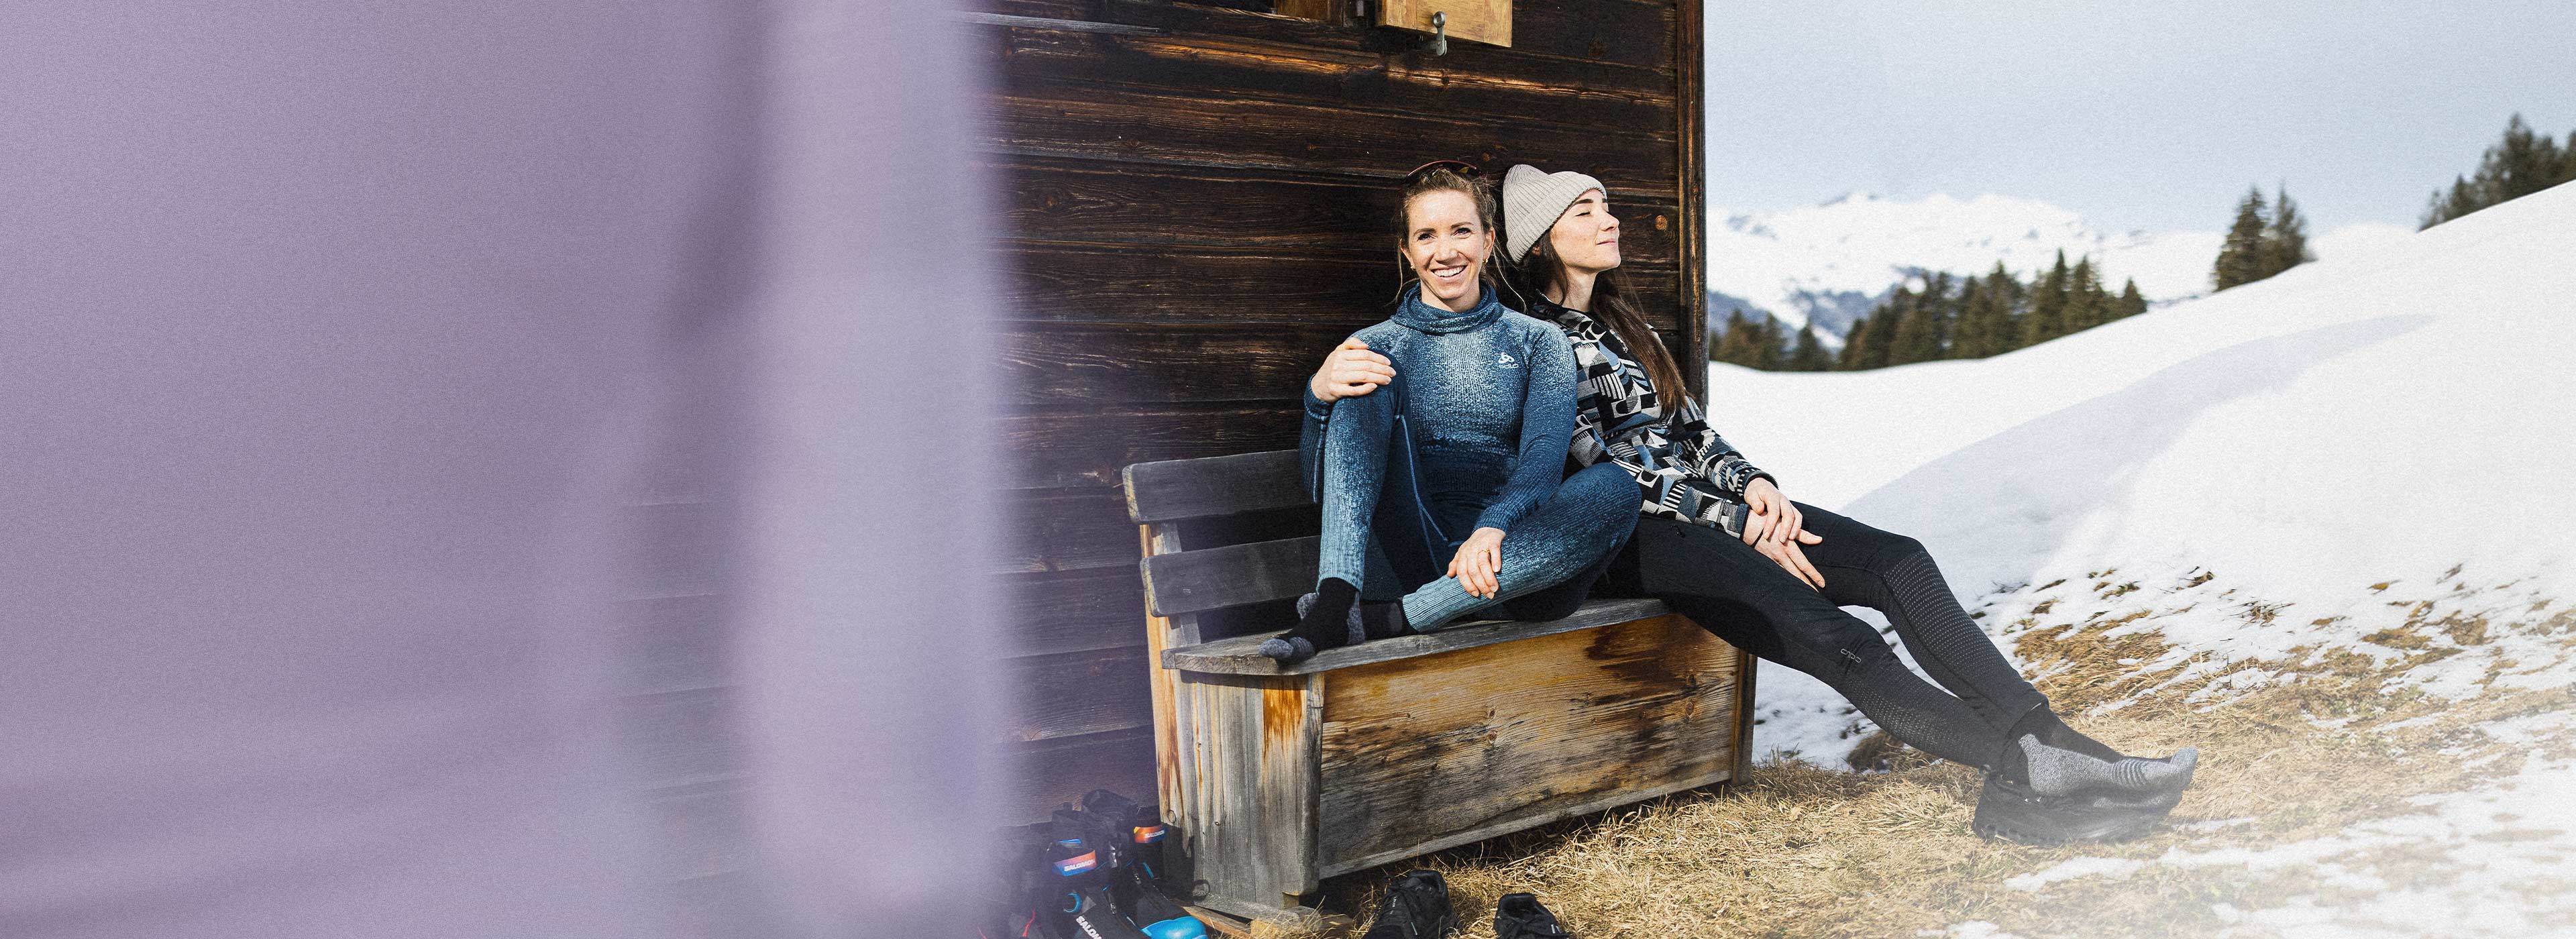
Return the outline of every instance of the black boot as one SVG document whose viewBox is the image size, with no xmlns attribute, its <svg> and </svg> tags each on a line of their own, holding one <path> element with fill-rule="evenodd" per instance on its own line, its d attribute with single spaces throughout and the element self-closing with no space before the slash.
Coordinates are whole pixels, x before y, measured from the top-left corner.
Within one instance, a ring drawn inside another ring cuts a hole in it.
<svg viewBox="0 0 2576 939">
<path fill-rule="evenodd" d="M 1206 939 L 1205 925 L 1189 915 L 1165 893 L 1165 845 L 1169 839 L 1156 805 L 1141 805 L 1107 790 L 1094 790 L 1083 797 L 1083 812 L 1092 819 L 1100 836 L 1124 841 L 1118 865 L 1109 872 L 1110 893 L 1118 911 L 1152 939 Z"/>
<path fill-rule="evenodd" d="M 1991 770 L 1985 777 L 1971 829 L 1983 838 L 2046 846 L 2080 842 L 2113 842 L 2134 839 L 2153 829 L 2179 801 L 2179 795 L 2127 795 L 2102 791 L 2080 795 L 2040 795 L 2026 783 L 2014 782 Z"/>
<path fill-rule="evenodd" d="M 1436 871 L 1415 870 L 1393 881 L 1379 906 L 1376 916 L 1362 939 L 1440 939 L 1459 929 L 1444 880 Z"/>
<path fill-rule="evenodd" d="M 1572 939 L 1552 914 L 1539 903 L 1535 895 L 1530 893 L 1511 893 L 1503 896 L 1497 904 L 1495 923 L 1495 939 Z"/>
<path fill-rule="evenodd" d="M 1125 858 L 1122 840 L 1107 837 L 1086 813 L 1069 807 L 1055 811 L 1051 828 L 1053 840 L 1047 851 L 1048 865 L 1056 879 L 1045 894 L 1054 898 L 1041 908 L 1041 915 L 1060 935 L 1090 939 L 1152 939 L 1118 913 L 1109 891 L 1110 874 Z"/>
</svg>

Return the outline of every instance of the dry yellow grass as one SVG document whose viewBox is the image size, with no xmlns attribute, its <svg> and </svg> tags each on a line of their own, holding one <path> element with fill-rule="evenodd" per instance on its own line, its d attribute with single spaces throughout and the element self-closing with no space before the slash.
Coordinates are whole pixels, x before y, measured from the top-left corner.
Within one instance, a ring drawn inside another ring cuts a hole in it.
<svg viewBox="0 0 2576 939">
<path fill-rule="evenodd" d="M 1723 792 L 1694 792 L 1506 837 L 1327 883 L 1322 906 L 1365 921 L 1385 880 L 1415 865 L 1444 872 L 1470 939 L 1491 937 L 1492 906 L 1504 892 L 1534 891 L 1584 939 L 1678 939 L 1682 937 L 1909 937 L 1977 919 L 2023 935 L 2143 936 L 2262 935 L 2262 930 L 2221 922 L 2213 904 L 2259 909 L 2297 892 L 2335 902 L 2337 889 L 2296 868 L 2258 875 L 2239 867 L 2147 864 L 2125 878 L 2078 878 L 2027 891 L 2004 882 L 2082 856 L 2148 861 L 2174 849 L 2260 848 L 2336 834 L 2358 822 L 2421 811 L 2408 797 L 2469 789 L 2515 761 L 2478 762 L 2482 755 L 2533 748 L 2490 740 L 2477 727 L 2507 717 L 2576 709 L 2568 690 L 2497 692 L 2458 702 L 2382 690 L 2388 676 L 2507 631 L 2545 639 L 2576 654 L 2576 619 L 2533 603 L 2529 618 L 2503 624 L 2457 615 L 2430 619 L 2428 605 L 2373 642 L 2391 652 L 2382 662 L 2365 655 L 2304 649 L 2282 661 L 2243 662 L 2178 681 L 2183 666 L 2150 667 L 2169 651 L 2153 630 L 2109 637 L 2135 615 L 2023 631 L 2018 651 L 2052 699 L 2070 713 L 2114 700 L 2130 703 L 2080 724 L 2129 751 L 2161 753 L 2187 742 L 2201 746 L 2203 767 L 2169 825 L 2133 843 L 2041 849 L 1982 841 L 1967 831 L 1980 778 L 1970 768 L 1937 763 L 1901 746 L 1879 745 L 1890 771 L 1860 775 L 1795 763 L 1765 767 Z M 2209 707 L 2186 698 L 2231 672 L 2257 666 L 2292 677 Z M 2437 857 L 2414 861 L 2391 848 L 2376 860 L 2395 877 L 2449 877 Z M 2257 629 L 2281 607 L 2247 602 L 2239 615 Z M 2576 741 L 2546 742 L 2554 755 Z"/>
</svg>

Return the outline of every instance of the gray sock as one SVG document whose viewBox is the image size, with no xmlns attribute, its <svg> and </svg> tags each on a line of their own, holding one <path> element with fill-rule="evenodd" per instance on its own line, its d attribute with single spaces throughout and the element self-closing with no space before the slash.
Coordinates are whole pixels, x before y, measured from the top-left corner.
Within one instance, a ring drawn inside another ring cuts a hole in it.
<svg viewBox="0 0 2576 939">
<path fill-rule="evenodd" d="M 2033 735 L 2024 735 L 2017 741 L 2024 754 L 2031 790 L 2043 796 L 2061 796 L 2106 788 L 2141 794 L 2177 793 L 2188 784 L 2197 760 L 2196 748 L 2187 747 L 2164 759 L 2123 758 L 2117 761 L 2105 761 L 2089 755 L 2046 745 Z"/>
<path fill-rule="evenodd" d="M 1261 654 L 1284 663 L 1294 663 L 1312 656 L 1316 651 L 1311 643 L 1304 638 L 1291 636 L 1265 640 L 1258 649 Z"/>
</svg>

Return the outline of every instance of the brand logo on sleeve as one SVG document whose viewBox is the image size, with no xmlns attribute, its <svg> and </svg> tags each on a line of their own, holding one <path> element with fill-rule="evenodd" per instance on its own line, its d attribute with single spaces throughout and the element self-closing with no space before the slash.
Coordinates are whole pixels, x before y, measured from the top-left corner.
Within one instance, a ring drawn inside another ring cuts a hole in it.
<svg viewBox="0 0 2576 939">
<path fill-rule="evenodd" d="M 1506 369 L 1515 369 L 1519 367 L 1520 362 L 1507 352 L 1500 352 L 1497 356 L 1496 363 L 1498 367 Z"/>
</svg>

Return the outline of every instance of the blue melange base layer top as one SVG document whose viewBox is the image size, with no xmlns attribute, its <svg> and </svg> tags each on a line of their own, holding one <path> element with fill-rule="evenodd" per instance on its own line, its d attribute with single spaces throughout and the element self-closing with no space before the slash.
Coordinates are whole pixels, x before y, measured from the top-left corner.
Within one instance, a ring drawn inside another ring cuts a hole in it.
<svg viewBox="0 0 2576 939">
<path fill-rule="evenodd" d="M 1400 596 L 1412 628 L 1425 630 L 1479 609 L 1531 595 L 1587 574 L 1622 543 L 1636 516 L 1633 485 L 1559 484 L 1574 423 L 1573 358 L 1561 330 L 1502 307 L 1490 297 L 1466 314 L 1429 307 L 1409 290 L 1395 317 L 1354 334 L 1391 360 L 1401 385 L 1327 404 L 1308 397 L 1306 426 L 1300 443 L 1309 485 L 1324 505 L 1319 578 L 1339 577 L 1378 597 Z M 1496 598 L 1469 596 L 1454 579 L 1440 576 L 1449 552 L 1376 531 L 1386 551 L 1407 550 L 1427 556 L 1370 559 L 1373 526 L 1391 525 L 1388 508 L 1426 507 L 1449 538 L 1461 540 L 1482 526 L 1506 531 Z M 1397 399 L 1416 464 L 1408 474 L 1389 464 Z M 1393 586 L 1369 582 L 1391 575 L 1403 581 Z"/>
</svg>

